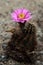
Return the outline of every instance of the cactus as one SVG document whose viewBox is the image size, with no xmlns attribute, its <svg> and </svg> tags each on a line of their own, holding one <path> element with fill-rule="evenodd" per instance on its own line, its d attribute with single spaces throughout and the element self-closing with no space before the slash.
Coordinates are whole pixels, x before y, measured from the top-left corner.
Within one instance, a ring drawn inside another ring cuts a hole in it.
<svg viewBox="0 0 43 65">
<path fill-rule="evenodd" d="M 24 22 L 23 24 L 21 23 L 19 23 L 20 30 L 18 30 L 20 31 L 19 34 L 17 33 L 18 31 L 17 31 L 13 32 L 13 34 L 10 41 L 9 40 L 8 44 L 5 54 L 6 54 L 13 59 L 19 62 L 23 62 L 27 63 L 28 62 L 29 63 L 34 62 L 34 58 L 33 60 L 35 54 L 31 53 L 33 54 L 28 54 L 30 53 L 36 49 L 37 45 L 36 34 L 36 30 L 34 25 L 29 23 L 28 24 L 26 27 Z"/>
</svg>

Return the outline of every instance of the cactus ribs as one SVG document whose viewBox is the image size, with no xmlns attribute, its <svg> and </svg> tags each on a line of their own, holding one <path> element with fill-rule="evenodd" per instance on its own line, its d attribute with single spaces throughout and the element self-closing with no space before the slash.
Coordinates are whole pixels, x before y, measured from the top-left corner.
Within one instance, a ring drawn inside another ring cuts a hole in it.
<svg viewBox="0 0 43 65">
<path fill-rule="evenodd" d="M 36 34 L 36 30 L 34 25 L 29 23 L 28 24 L 26 27 L 24 22 L 24 24 L 20 23 L 19 26 L 20 24 L 20 31 L 19 29 L 20 33 L 18 35 L 17 32 L 19 31 L 13 32 L 13 34 L 10 41 L 9 40 L 8 45 L 6 49 L 6 54 L 11 58 L 19 62 L 23 62 L 27 63 L 28 61 L 28 63 L 35 62 L 33 61 L 34 59 L 33 60 L 34 54 L 28 54 L 31 52 L 35 50 L 37 46 Z"/>
</svg>

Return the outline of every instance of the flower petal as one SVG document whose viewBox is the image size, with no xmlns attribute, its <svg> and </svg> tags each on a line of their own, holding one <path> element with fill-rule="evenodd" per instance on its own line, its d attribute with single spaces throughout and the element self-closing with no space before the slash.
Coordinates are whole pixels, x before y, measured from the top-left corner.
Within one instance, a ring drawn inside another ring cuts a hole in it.
<svg viewBox="0 0 43 65">
<path fill-rule="evenodd" d="M 26 22 L 24 21 L 24 20 L 20 22 L 22 23 Z"/>
<path fill-rule="evenodd" d="M 16 10 L 12 11 L 17 14 L 16 15 L 18 14 L 18 11 Z"/>
<path fill-rule="evenodd" d="M 22 20 L 26 20 L 27 21 L 31 19 L 33 17 L 31 16 L 29 17 L 28 17 Z"/>
<path fill-rule="evenodd" d="M 25 18 L 27 18 L 31 16 L 31 13 L 28 12 L 25 16 Z"/>
<path fill-rule="evenodd" d="M 22 9 L 24 14 L 27 15 L 25 14 L 29 11 L 26 9 Z"/>
<path fill-rule="evenodd" d="M 22 9 L 17 9 L 17 14 L 18 14 L 22 13 Z M 16 12 L 16 11 L 15 10 L 15 12 Z"/>
<path fill-rule="evenodd" d="M 23 22 L 25 21 L 22 19 L 18 18 L 18 22 L 24 23 Z"/>
<path fill-rule="evenodd" d="M 13 20 L 17 20 L 17 16 L 16 13 L 13 12 L 11 15 Z"/>
</svg>

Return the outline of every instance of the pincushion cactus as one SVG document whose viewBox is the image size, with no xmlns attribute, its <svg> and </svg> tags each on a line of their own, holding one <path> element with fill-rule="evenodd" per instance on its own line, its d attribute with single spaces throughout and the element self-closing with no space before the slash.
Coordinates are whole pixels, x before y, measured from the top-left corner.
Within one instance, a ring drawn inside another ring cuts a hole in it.
<svg viewBox="0 0 43 65">
<path fill-rule="evenodd" d="M 33 54 L 28 54 L 30 53 L 36 49 L 36 46 L 37 46 L 37 41 L 36 41 L 36 29 L 35 29 L 35 26 L 32 24 L 28 23 L 27 26 L 24 25 L 26 24 L 27 20 L 30 20 L 31 19 L 31 13 L 28 12 L 27 10 L 25 10 L 25 9 L 23 10 L 23 9 L 20 9 L 20 11 L 19 10 L 15 11 L 12 13 L 12 19 L 15 20 L 19 25 L 18 31 L 17 28 L 15 28 L 15 32 L 14 31 L 10 41 L 8 42 L 8 45 L 6 50 L 6 54 L 13 59 L 19 62 L 29 62 L 30 63 L 33 62 L 34 59 L 32 58 L 34 56 Z M 20 17 L 18 18 L 18 16 Z M 17 13 L 17 12 L 19 12 Z M 21 13 L 23 13 L 21 14 Z M 18 15 L 18 14 L 20 14 Z M 16 14 L 17 14 L 17 15 Z M 16 16 L 15 15 L 16 15 Z M 26 16 L 26 17 L 25 16 Z M 24 18 L 25 17 L 25 18 Z M 19 31 L 19 32 L 18 32 Z"/>
</svg>

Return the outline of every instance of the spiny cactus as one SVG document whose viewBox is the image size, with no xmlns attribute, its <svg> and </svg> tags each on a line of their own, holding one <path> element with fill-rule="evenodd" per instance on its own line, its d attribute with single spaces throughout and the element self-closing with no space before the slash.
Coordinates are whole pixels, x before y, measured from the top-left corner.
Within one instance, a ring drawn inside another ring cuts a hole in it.
<svg viewBox="0 0 43 65">
<path fill-rule="evenodd" d="M 17 33 L 18 31 L 13 32 L 12 38 L 11 39 L 8 43 L 7 49 L 6 50 L 6 54 L 13 59 L 19 62 L 30 62 L 28 63 L 34 62 L 33 59 L 34 61 L 33 56 L 34 58 L 34 54 L 28 54 L 31 52 L 35 50 L 37 45 L 36 36 L 36 30 L 34 25 L 29 23 L 28 24 L 26 27 L 24 22 L 24 24 L 20 23 L 19 26 L 20 24 L 19 29 L 20 27 L 19 34 Z M 15 30 L 16 30 L 16 29 L 15 28 Z"/>
</svg>

